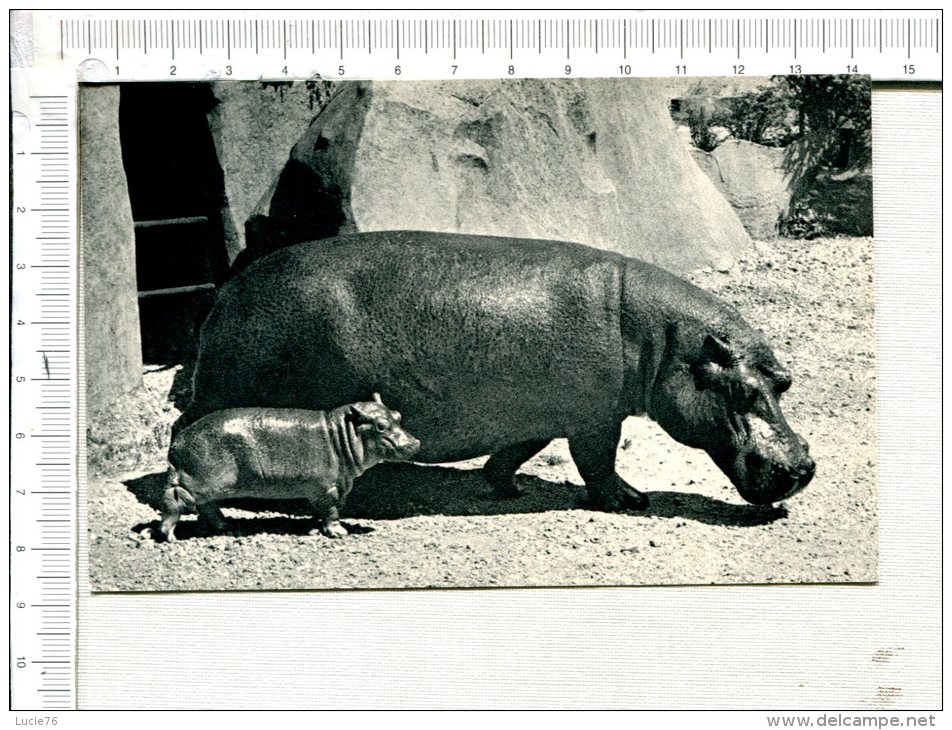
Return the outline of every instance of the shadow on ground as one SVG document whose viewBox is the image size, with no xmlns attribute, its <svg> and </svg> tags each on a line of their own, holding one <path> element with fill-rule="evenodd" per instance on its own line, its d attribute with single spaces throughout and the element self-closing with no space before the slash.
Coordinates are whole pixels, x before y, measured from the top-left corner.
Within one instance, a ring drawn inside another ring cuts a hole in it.
<svg viewBox="0 0 952 730">
<path fill-rule="evenodd" d="M 492 494 L 478 469 L 408 464 L 385 464 L 377 467 L 358 480 L 343 511 L 344 516 L 357 519 L 392 520 L 426 515 L 461 516 L 540 513 L 551 511 L 587 508 L 587 496 L 583 487 L 566 482 L 558 483 L 521 473 L 516 479 L 522 493 L 516 498 L 500 499 Z M 627 514 L 690 520 L 711 525 L 754 526 L 767 524 L 787 516 L 787 508 L 729 503 L 691 492 L 654 491 L 648 493 L 650 505 L 646 511 Z M 299 517 L 263 517 L 239 522 L 255 523 L 236 528 L 236 534 L 271 532 L 283 534 L 305 534 L 315 526 L 312 521 L 298 518 L 312 515 L 308 503 L 302 500 L 236 499 L 224 501 L 221 505 L 256 512 L 278 512 Z M 139 501 L 159 511 L 166 478 L 164 471 L 127 480 L 123 483 Z M 189 529 L 183 521 L 181 537 L 189 537 Z"/>
</svg>

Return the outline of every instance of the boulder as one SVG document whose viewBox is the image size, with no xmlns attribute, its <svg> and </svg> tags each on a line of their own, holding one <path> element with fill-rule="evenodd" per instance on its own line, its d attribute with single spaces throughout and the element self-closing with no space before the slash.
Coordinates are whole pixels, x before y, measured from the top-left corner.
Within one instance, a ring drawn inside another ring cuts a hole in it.
<svg viewBox="0 0 952 730">
<path fill-rule="evenodd" d="M 410 229 L 572 240 L 648 260 L 677 272 L 728 265 L 750 247 L 750 240 L 734 212 L 689 156 L 668 113 L 668 99 L 653 80 L 526 80 L 507 81 L 425 82 L 345 82 L 293 148 L 290 158 L 246 225 L 248 249 L 236 263 L 237 268 L 278 247 L 347 232 Z"/>
<path fill-rule="evenodd" d="M 791 196 L 788 177 L 784 169 L 785 153 L 783 149 L 767 147 L 743 140 L 730 139 L 717 146 L 711 153 L 692 148 L 694 159 L 734 209 L 750 236 L 760 240 L 772 238 L 778 236 L 780 219 L 788 209 Z"/>
<path fill-rule="evenodd" d="M 82 141 L 80 201 L 82 226 L 81 258 L 86 364 L 87 401 L 92 415 L 119 396 L 132 390 L 142 382 L 142 363 L 136 276 L 135 235 L 119 138 L 119 87 L 115 85 L 94 85 L 82 87 L 79 109 L 79 134 Z"/>
<path fill-rule="evenodd" d="M 215 104 L 207 116 L 209 127 L 223 175 L 224 195 L 222 214 L 226 248 L 231 261 L 245 246 L 244 223 L 272 181 L 279 173 L 287 160 L 289 151 L 326 100 L 327 86 L 324 82 L 289 81 L 283 82 L 250 82 L 220 81 L 210 84 Z"/>
</svg>

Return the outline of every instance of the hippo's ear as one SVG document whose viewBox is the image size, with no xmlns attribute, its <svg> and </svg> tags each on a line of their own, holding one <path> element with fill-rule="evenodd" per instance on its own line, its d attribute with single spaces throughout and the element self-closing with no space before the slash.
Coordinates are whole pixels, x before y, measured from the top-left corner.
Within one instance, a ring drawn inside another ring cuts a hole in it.
<svg viewBox="0 0 952 730">
<path fill-rule="evenodd" d="M 383 405 L 383 402 L 379 393 L 376 392 L 372 394 L 372 400 L 377 403 Z"/>
<path fill-rule="evenodd" d="M 707 334 L 702 346 L 702 361 L 714 363 L 723 367 L 731 367 L 737 363 L 737 357 L 726 341 L 712 334 Z"/>
</svg>

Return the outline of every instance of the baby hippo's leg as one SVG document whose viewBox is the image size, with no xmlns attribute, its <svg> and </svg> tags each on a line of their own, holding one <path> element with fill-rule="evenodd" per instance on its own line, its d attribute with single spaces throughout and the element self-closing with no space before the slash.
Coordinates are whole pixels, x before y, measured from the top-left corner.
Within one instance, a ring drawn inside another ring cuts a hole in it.
<svg viewBox="0 0 952 730">
<path fill-rule="evenodd" d="M 192 513 L 195 509 L 195 500 L 189 491 L 183 487 L 175 485 L 167 487 L 163 499 L 163 507 L 161 524 L 159 529 L 165 540 L 171 542 L 175 541 L 174 529 L 182 513 Z"/>
<path fill-rule="evenodd" d="M 340 493 L 336 485 L 328 489 L 321 490 L 321 494 L 313 496 L 310 500 L 316 515 L 321 523 L 319 528 L 312 530 L 311 534 L 319 533 L 331 538 L 341 538 L 349 535 L 346 529 L 339 521 L 338 505 L 340 504 Z"/>
<path fill-rule="evenodd" d="M 336 505 L 329 505 L 323 512 L 321 532 L 328 537 L 333 538 L 341 538 L 348 536 L 348 531 L 339 521 L 338 509 Z"/>
</svg>

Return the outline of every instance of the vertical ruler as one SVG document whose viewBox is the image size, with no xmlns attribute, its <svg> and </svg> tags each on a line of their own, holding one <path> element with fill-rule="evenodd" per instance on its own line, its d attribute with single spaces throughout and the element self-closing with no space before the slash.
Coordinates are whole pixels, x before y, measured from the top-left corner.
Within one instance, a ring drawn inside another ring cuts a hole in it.
<svg viewBox="0 0 952 730">
<path fill-rule="evenodd" d="M 75 97 L 54 87 L 48 94 L 33 86 L 15 116 L 12 161 L 14 179 L 11 271 L 13 291 L 11 315 L 10 552 L 10 615 L 11 707 L 17 709 L 68 709 L 74 706 L 74 687 L 77 437 L 77 360 L 76 356 L 77 294 L 77 250 L 75 118 Z"/>
</svg>

